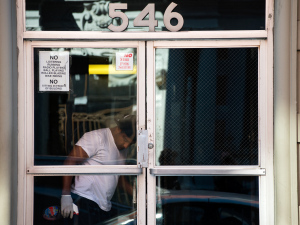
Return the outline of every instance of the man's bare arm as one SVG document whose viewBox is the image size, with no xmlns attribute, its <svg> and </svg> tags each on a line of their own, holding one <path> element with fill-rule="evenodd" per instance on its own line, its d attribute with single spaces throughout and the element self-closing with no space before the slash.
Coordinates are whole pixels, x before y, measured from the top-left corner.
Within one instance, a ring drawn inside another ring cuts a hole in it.
<svg viewBox="0 0 300 225">
<path fill-rule="evenodd" d="M 83 147 L 77 146 L 75 145 L 74 147 L 68 156 L 64 163 L 64 165 L 78 165 L 82 163 L 88 156 L 86 152 L 81 148 Z M 63 178 L 63 182 L 62 195 L 70 195 L 71 185 L 73 177 L 74 176 L 64 176 Z"/>
</svg>

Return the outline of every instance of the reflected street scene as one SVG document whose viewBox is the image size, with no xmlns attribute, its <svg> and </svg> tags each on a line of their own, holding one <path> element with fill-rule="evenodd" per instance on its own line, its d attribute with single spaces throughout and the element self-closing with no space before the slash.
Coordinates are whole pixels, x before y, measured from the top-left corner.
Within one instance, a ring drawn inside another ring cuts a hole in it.
<svg viewBox="0 0 300 225">
<path fill-rule="evenodd" d="M 35 49 L 34 56 L 35 61 L 34 66 L 35 87 L 34 102 L 34 133 L 35 165 L 63 165 L 66 158 L 83 135 L 89 132 L 105 128 L 112 129 L 118 125 L 118 121 L 128 115 L 135 116 L 137 109 L 137 52 L 135 48 L 112 49 L 82 48 L 45 48 L 41 49 Z M 125 164 L 131 164 L 136 165 L 136 143 L 126 146 L 127 155 Z M 119 68 L 122 64 L 119 59 L 128 59 L 128 68 Z M 63 60 L 54 60 L 55 56 L 60 54 L 63 51 Z M 57 55 L 51 56 L 52 52 Z M 47 59 L 53 57 L 52 61 Z M 62 85 L 57 84 L 62 81 Z M 66 91 L 65 87 L 69 87 Z M 136 131 L 136 127 L 132 130 Z M 68 70 L 64 69 L 66 66 Z"/>
<path fill-rule="evenodd" d="M 173 1 L 169 0 L 161 1 L 156 0 L 152 1 L 145 0 L 141 1 L 128 0 L 124 1 L 86 0 L 26 0 L 26 31 L 110 31 L 107 27 L 111 24 L 115 26 L 122 24 L 122 19 L 118 18 L 113 18 L 109 16 L 109 3 L 127 3 L 127 10 L 122 10 L 128 19 L 128 28 L 124 31 L 149 31 L 148 26 L 142 27 L 134 26 L 133 22 L 149 3 L 155 4 L 155 20 L 157 20 L 156 32 L 164 31 L 168 31 L 164 22 L 164 15 L 167 8 Z M 265 11 L 266 5 L 265 0 L 178 0 L 174 2 L 178 5 L 173 11 L 178 13 L 183 17 L 184 23 L 180 31 L 194 31 L 217 30 L 265 30 Z M 171 19 L 170 24 L 175 27 L 178 21 L 175 19 Z"/>
<path fill-rule="evenodd" d="M 73 224 L 77 212 L 73 212 L 74 214 L 72 219 L 63 217 L 61 205 L 62 183 L 63 177 L 54 177 L 34 177 L 34 225 L 62 225 Z M 136 220 L 137 201 L 136 200 L 137 191 L 136 176 L 120 176 L 118 184 L 111 199 L 111 205 L 110 209 L 107 213 L 107 218 L 95 223 L 93 223 L 99 225 L 112 224 L 124 224 L 124 218 L 131 221 L 130 225 L 137 225 Z M 97 205 L 91 208 L 91 217 L 95 218 L 95 221 L 101 218 L 97 211 Z M 81 199 L 79 197 L 72 194 L 72 198 L 74 199 L 74 204 L 80 208 L 82 203 Z M 83 210 L 79 210 L 78 214 L 86 212 Z"/>
<path fill-rule="evenodd" d="M 161 176 L 157 178 L 158 185 L 156 191 L 156 197 L 157 201 L 156 208 L 156 225 L 180 224 L 203 225 L 259 225 L 259 210 L 258 187 L 258 177 L 228 177 L 206 176 L 204 177 L 196 176 L 174 177 Z M 164 185 L 166 180 L 170 181 L 172 177 L 173 180 L 177 179 L 177 182 L 173 182 L 173 187 Z"/>
<path fill-rule="evenodd" d="M 69 166 L 78 165 L 97 166 L 112 165 L 136 165 L 137 97 L 137 50 L 133 48 L 35 48 L 34 53 L 34 165 L 38 166 L 53 165 Z M 68 175 L 61 177 L 34 177 L 34 225 L 54 224 L 59 225 L 101 225 L 124 214 L 136 213 L 137 182 L 135 176 L 122 176 L 115 174 L 107 174 L 97 175 L 86 174 L 82 175 Z"/>
</svg>

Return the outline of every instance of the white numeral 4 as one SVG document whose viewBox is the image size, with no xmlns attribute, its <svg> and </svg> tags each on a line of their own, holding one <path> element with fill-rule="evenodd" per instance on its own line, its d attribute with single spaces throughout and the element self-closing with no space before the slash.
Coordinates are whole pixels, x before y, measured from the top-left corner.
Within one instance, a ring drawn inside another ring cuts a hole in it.
<svg viewBox="0 0 300 225">
<path fill-rule="evenodd" d="M 158 26 L 158 22 L 159 21 L 155 20 L 155 5 L 152 3 L 150 3 L 144 8 L 134 20 L 133 23 L 134 27 L 147 27 L 148 25 L 150 33 L 151 32 L 154 32 L 156 27 Z M 148 15 L 149 15 L 149 19 L 147 20 L 143 19 Z"/>
</svg>

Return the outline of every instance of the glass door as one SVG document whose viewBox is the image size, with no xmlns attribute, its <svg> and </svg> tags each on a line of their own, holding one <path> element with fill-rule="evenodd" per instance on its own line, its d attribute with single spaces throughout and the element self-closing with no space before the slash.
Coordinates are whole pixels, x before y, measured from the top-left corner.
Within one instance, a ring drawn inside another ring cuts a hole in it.
<svg viewBox="0 0 300 225">
<path fill-rule="evenodd" d="M 100 219 L 98 211 L 92 213 L 91 218 L 100 220 L 94 224 L 215 224 L 219 225 L 232 224 L 266 224 L 266 208 L 270 176 L 266 172 L 270 167 L 267 158 L 269 145 L 267 135 L 272 128 L 268 119 L 267 98 L 270 94 L 265 64 L 266 42 L 262 40 L 220 41 L 173 41 L 67 42 L 39 41 L 26 42 L 26 76 L 24 80 L 26 101 L 24 118 L 26 126 L 24 153 L 24 198 L 26 224 L 64 224 L 69 217 L 78 218 L 75 207 L 70 215 L 65 203 L 71 200 L 79 209 L 79 214 L 87 209 L 82 208 L 81 197 L 95 204 L 92 208 L 100 208 L 106 216 Z"/>
<path fill-rule="evenodd" d="M 153 64 L 147 66 L 147 127 L 149 135 L 149 166 L 147 178 L 148 202 L 148 224 L 164 225 L 169 224 L 250 224 L 255 225 L 264 224 L 265 213 L 264 209 L 265 187 L 265 161 L 266 141 L 262 136 L 266 131 L 265 123 L 266 117 L 263 104 L 265 92 L 264 62 L 260 61 L 264 54 L 264 44 L 260 41 L 200 41 L 157 42 L 147 42 L 147 61 Z"/>
<path fill-rule="evenodd" d="M 88 221 L 92 224 L 145 224 L 145 182 L 143 169 L 138 166 L 137 150 L 140 144 L 138 131 L 145 131 L 145 42 L 35 42 L 26 42 L 27 61 L 26 92 L 27 99 L 26 110 L 26 145 L 24 149 L 26 156 L 26 184 L 24 189 L 26 202 L 26 224 L 40 225 L 45 224 L 71 224 L 75 221 L 83 223 Z"/>
</svg>

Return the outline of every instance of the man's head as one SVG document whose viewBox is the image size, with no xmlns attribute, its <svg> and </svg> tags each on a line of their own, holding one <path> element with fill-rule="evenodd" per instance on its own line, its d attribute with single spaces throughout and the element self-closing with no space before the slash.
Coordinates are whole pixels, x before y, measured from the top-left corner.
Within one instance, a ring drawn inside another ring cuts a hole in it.
<svg viewBox="0 0 300 225">
<path fill-rule="evenodd" d="M 117 128 L 115 129 L 114 136 L 115 143 L 118 149 L 121 150 L 129 147 L 130 145 L 135 143 L 136 141 L 136 116 L 134 115 L 124 115 L 126 116 L 116 119 L 115 118 L 116 125 L 117 123 Z"/>
</svg>

